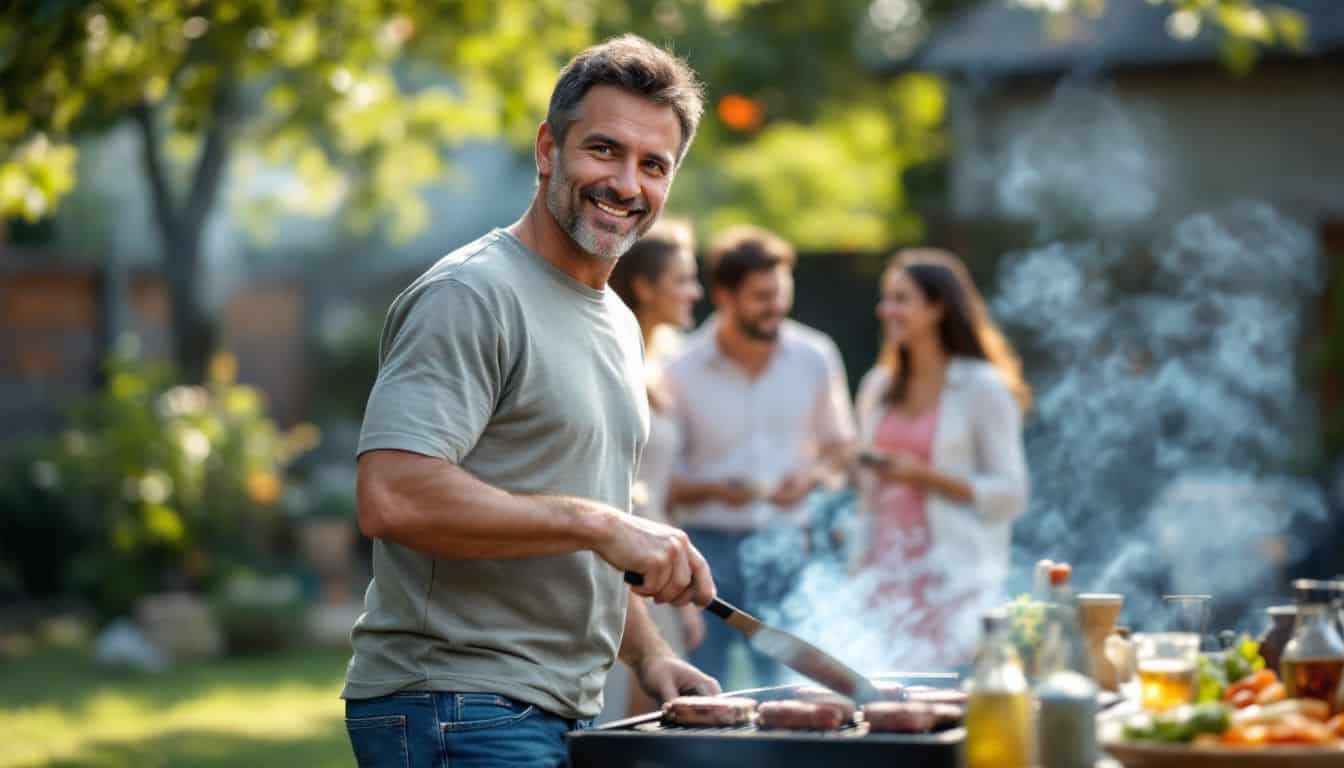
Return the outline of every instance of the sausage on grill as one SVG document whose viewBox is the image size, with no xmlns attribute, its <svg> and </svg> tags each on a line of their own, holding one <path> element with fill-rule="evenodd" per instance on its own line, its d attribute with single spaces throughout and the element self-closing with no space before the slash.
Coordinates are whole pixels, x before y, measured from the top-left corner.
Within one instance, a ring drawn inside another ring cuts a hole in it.
<svg viewBox="0 0 1344 768">
<path fill-rule="evenodd" d="M 864 720 L 868 723 L 870 732 L 918 733 L 932 730 L 936 724 L 936 719 L 932 704 L 916 701 L 904 702 L 876 702 L 864 705 L 863 710 Z"/>
<path fill-rule="evenodd" d="M 761 703 L 758 708 L 758 725 L 763 729 L 798 730 L 828 730 L 840 728 L 845 720 L 842 709 L 831 703 L 811 701 L 784 700 Z"/>
<path fill-rule="evenodd" d="M 668 701 L 663 706 L 662 718 L 664 722 L 679 725 L 720 726 L 749 724 L 756 709 L 756 703 L 753 699 L 740 697 L 681 696 Z"/>
</svg>

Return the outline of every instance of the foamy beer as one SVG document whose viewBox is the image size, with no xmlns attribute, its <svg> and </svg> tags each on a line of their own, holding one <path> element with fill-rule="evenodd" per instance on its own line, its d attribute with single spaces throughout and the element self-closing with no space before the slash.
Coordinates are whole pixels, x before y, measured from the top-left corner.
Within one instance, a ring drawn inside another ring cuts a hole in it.
<svg viewBox="0 0 1344 768">
<path fill-rule="evenodd" d="M 1199 645 L 1199 634 L 1191 632 L 1163 632 L 1159 633 L 1142 633 L 1134 635 L 1134 648 L 1140 687 L 1140 702 L 1144 709 L 1156 712 L 1194 702 L 1197 690 L 1197 665 Z"/>
</svg>

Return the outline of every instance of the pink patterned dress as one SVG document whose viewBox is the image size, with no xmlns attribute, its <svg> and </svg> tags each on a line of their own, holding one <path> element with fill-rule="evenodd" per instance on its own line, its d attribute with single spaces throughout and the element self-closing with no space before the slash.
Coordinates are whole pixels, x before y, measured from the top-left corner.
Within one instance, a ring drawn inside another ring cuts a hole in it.
<svg viewBox="0 0 1344 768">
<path fill-rule="evenodd" d="M 926 663 L 955 665 L 960 659 L 947 658 L 944 651 L 948 646 L 945 628 L 951 606 L 937 596 L 943 578 L 930 565 L 927 557 L 931 544 L 924 489 L 909 483 L 883 479 L 876 492 L 869 546 L 862 559 L 863 570 L 876 570 L 878 578 L 871 600 L 875 615 L 890 619 L 892 634 L 903 636 L 916 643 Z M 874 449 L 886 453 L 910 455 L 930 464 L 939 408 L 936 404 L 922 414 L 911 417 L 886 407 L 873 438 Z"/>
</svg>

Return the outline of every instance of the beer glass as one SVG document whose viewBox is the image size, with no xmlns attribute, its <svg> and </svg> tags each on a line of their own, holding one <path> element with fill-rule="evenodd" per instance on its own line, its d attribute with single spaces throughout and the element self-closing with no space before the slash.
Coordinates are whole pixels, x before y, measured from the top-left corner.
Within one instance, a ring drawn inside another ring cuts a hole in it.
<svg viewBox="0 0 1344 768">
<path fill-rule="evenodd" d="M 1162 597 L 1166 615 L 1166 631 L 1198 633 L 1200 639 L 1200 650 L 1206 652 L 1217 652 L 1221 649 L 1216 637 L 1208 631 L 1211 611 L 1211 594 L 1169 594 Z"/>
<path fill-rule="evenodd" d="M 1140 704 L 1146 710 L 1157 712 L 1194 702 L 1197 690 L 1197 666 L 1200 636 L 1194 632 L 1136 633 L 1133 638 L 1140 690 Z"/>
</svg>

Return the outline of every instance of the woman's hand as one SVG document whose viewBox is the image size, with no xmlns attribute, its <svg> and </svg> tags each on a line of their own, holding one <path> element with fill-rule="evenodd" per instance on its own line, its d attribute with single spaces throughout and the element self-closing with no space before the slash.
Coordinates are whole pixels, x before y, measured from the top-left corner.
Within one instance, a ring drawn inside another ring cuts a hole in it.
<svg viewBox="0 0 1344 768">
<path fill-rule="evenodd" d="M 854 460 L 862 470 L 876 472 L 879 478 L 884 480 L 909 483 L 922 483 L 922 479 L 927 475 L 927 465 L 916 456 L 906 453 L 895 453 L 868 449 L 857 452 Z"/>
<path fill-rule="evenodd" d="M 920 483 L 928 466 L 918 458 L 909 454 L 901 453 L 899 454 L 889 454 L 890 458 L 886 465 L 880 470 L 880 474 L 883 479 L 908 483 Z"/>
</svg>

